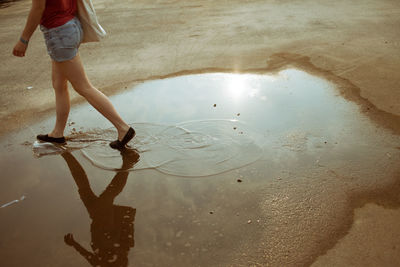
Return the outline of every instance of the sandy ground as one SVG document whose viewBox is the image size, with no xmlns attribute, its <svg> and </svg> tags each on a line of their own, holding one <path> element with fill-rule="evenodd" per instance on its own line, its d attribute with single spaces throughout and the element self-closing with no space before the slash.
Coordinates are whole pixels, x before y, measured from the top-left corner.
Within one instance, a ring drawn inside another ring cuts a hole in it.
<svg viewBox="0 0 400 267">
<path fill-rule="evenodd" d="M 240 72 L 267 69 L 273 65 L 279 65 L 279 58 L 286 57 L 298 67 L 309 64 L 352 85 L 352 94 L 358 94 L 358 99 L 390 120 L 384 121 L 381 116 L 375 121 L 399 134 L 398 124 L 400 113 L 400 73 L 400 3 L 396 0 L 364 0 L 350 1 L 341 0 L 334 3 L 320 0 L 288 1 L 209 1 L 205 0 L 179 1 L 95 1 L 100 21 L 109 34 L 101 43 L 82 45 L 81 52 L 88 74 L 94 84 L 107 94 L 111 95 L 133 84 L 149 79 L 185 73 L 195 73 L 220 70 Z M 19 1 L 0 11 L 0 62 L 0 91 L 2 96 L 0 102 L 1 134 L 22 128 L 28 123 L 54 111 L 53 95 L 50 79 L 50 61 L 46 54 L 41 34 L 38 30 L 31 40 L 26 59 L 16 58 L 11 55 L 11 50 L 23 27 L 29 7 L 29 1 Z M 371 197 L 360 196 L 355 205 L 354 224 L 348 227 L 348 234 L 334 239 L 330 245 L 320 251 L 323 255 L 318 258 L 314 254 L 315 266 L 398 266 L 400 243 L 398 237 L 400 216 L 398 195 L 399 187 L 397 182 L 394 187 L 395 193 L 387 202 L 383 196 Z M 75 104 L 83 99 L 77 95 L 72 93 L 72 100 Z M 278 263 L 286 262 L 279 256 L 270 256 Z M 380 205 L 368 204 L 363 199 L 372 199 Z M 302 263 L 311 264 L 306 258 Z"/>
</svg>

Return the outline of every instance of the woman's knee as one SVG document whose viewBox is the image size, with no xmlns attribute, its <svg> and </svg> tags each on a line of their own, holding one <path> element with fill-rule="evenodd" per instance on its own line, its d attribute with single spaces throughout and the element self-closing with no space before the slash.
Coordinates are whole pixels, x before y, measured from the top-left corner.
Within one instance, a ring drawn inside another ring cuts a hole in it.
<svg viewBox="0 0 400 267">
<path fill-rule="evenodd" d="M 93 90 L 97 90 L 94 87 L 89 84 L 86 85 L 80 84 L 77 85 L 77 84 L 72 83 L 72 86 L 77 93 L 82 96 L 86 98 L 90 96 L 91 92 L 93 92 Z"/>
<path fill-rule="evenodd" d="M 67 90 L 68 89 L 67 80 L 65 79 L 53 79 L 52 82 L 53 87 L 55 91 L 62 92 Z"/>
</svg>

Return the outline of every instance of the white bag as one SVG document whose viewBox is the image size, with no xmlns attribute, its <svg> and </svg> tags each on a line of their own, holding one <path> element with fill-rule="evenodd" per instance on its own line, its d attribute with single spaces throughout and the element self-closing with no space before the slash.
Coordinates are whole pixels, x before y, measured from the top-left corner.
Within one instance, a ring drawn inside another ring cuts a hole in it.
<svg viewBox="0 0 400 267">
<path fill-rule="evenodd" d="M 107 35 L 105 31 L 99 23 L 97 18 L 96 13 L 91 0 L 77 0 L 77 16 L 81 24 L 83 31 L 83 38 L 82 43 L 91 42 L 97 42 L 101 40 L 99 39 Z"/>
</svg>

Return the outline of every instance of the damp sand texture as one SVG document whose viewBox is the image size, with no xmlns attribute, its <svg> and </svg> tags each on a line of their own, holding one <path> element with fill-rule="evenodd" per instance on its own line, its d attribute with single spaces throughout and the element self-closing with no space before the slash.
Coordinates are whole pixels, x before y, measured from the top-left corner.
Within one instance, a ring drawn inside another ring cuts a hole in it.
<svg viewBox="0 0 400 267">
<path fill-rule="evenodd" d="M 346 264 L 362 265 L 365 260 L 372 261 L 363 251 L 354 249 L 359 258 L 345 256 L 349 248 L 362 239 L 363 225 L 375 225 L 378 231 L 389 222 L 395 222 L 399 215 L 398 205 L 399 137 L 392 125 L 399 122 L 357 99 L 343 93 L 344 86 L 352 86 L 339 78 L 327 77 L 317 71 L 290 68 L 272 73 L 250 74 L 210 73 L 179 76 L 145 82 L 111 98 L 126 119 L 138 128 L 138 135 L 130 145 L 137 150 L 126 154 L 109 148 L 108 143 L 115 134 L 108 123 L 87 104 L 72 108 L 68 129 L 68 143 L 65 147 L 33 146 L 34 134 L 51 128 L 55 117 L 50 117 L 2 140 L 2 181 L 1 204 L 24 198 L 2 208 L 2 254 L 7 255 L 7 266 L 35 265 L 84 266 L 89 262 L 127 263 L 131 266 L 155 265 L 162 266 L 224 266 L 252 264 L 278 266 Z M 376 239 L 376 253 L 385 249 L 384 258 L 372 259 L 377 264 L 389 265 L 398 260 L 397 225 L 392 223 L 389 238 Z M 371 212 L 382 215 L 375 223 L 365 220 Z M 76 250 L 77 244 L 88 252 L 84 258 Z M 377 120 L 392 121 L 386 126 L 378 126 Z M 16 162 L 24 162 L 15 169 Z"/>
</svg>

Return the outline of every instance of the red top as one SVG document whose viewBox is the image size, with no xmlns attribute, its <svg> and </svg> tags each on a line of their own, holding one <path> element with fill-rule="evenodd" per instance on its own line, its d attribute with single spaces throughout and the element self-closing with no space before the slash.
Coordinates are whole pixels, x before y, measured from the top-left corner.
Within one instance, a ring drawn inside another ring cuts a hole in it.
<svg viewBox="0 0 400 267">
<path fill-rule="evenodd" d="M 60 26 L 64 24 L 70 20 L 74 18 L 77 10 L 77 0 L 46 0 L 46 4 L 45 9 L 42 16 L 40 24 L 47 28 L 52 28 Z"/>
</svg>

